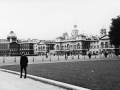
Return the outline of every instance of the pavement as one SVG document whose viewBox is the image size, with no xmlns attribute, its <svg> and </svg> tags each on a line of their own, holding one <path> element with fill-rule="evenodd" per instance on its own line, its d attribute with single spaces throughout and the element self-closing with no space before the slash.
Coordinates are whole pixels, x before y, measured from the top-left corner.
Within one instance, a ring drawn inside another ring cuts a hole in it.
<svg viewBox="0 0 120 90">
<path fill-rule="evenodd" d="M 36 81 L 32 79 L 28 78 L 24 79 L 25 78 L 20 78 L 20 76 L 10 73 L 6 72 L 0 71 L 0 90 L 67 90 L 56 86 L 55 86 L 43 83 L 39 81 Z"/>
<path fill-rule="evenodd" d="M 23 78 L 20 78 L 20 73 L 18 72 L 4 69 L 0 69 L 0 90 L 91 90 L 89 89 L 84 88 L 69 84 L 61 82 L 48 79 L 40 77 L 39 77 L 32 75 L 27 74 L 27 78 L 25 80 L 24 76 Z"/>
</svg>

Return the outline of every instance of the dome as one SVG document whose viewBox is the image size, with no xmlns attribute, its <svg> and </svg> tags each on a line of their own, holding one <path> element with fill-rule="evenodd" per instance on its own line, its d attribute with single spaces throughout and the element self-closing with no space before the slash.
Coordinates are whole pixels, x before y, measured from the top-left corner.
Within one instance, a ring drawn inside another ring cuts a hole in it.
<svg viewBox="0 0 120 90">
<path fill-rule="evenodd" d="M 17 38 L 16 34 L 12 31 L 7 35 L 7 38 Z"/>
<path fill-rule="evenodd" d="M 77 25 L 75 24 L 73 29 L 72 32 L 79 32 L 78 28 L 77 30 Z"/>
<path fill-rule="evenodd" d="M 74 28 L 77 28 L 77 25 L 75 23 Z"/>
<path fill-rule="evenodd" d="M 101 32 L 104 31 L 106 31 L 105 27 L 103 25 L 103 28 L 101 28 Z"/>
</svg>

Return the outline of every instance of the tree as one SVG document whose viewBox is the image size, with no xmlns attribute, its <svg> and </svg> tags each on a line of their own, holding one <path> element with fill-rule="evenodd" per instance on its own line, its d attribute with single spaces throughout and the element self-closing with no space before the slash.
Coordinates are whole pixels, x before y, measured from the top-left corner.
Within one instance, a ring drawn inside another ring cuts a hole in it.
<svg viewBox="0 0 120 90">
<path fill-rule="evenodd" d="M 112 18 L 112 22 L 110 27 L 109 36 L 110 40 L 110 44 L 115 46 L 115 54 L 118 55 L 119 49 L 118 49 L 120 45 L 120 16 L 117 16 L 117 18 Z"/>
</svg>

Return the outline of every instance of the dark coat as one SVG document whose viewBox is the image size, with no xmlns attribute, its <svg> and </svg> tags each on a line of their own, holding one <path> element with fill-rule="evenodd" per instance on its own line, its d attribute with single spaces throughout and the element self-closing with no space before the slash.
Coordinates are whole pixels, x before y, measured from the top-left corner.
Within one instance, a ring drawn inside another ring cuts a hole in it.
<svg viewBox="0 0 120 90">
<path fill-rule="evenodd" d="M 28 66 L 28 58 L 25 56 L 21 56 L 20 61 L 20 65 L 24 67 L 24 66 Z"/>
<path fill-rule="evenodd" d="M 91 58 L 91 53 L 90 54 L 89 52 L 88 57 Z"/>
</svg>

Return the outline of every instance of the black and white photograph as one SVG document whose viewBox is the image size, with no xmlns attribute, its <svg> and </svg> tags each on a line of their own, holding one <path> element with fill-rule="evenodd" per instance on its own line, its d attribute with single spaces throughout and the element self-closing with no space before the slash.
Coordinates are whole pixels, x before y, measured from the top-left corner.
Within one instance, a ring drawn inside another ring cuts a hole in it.
<svg viewBox="0 0 120 90">
<path fill-rule="evenodd" d="M 0 0 L 0 90 L 120 90 L 120 0 Z"/>
</svg>

